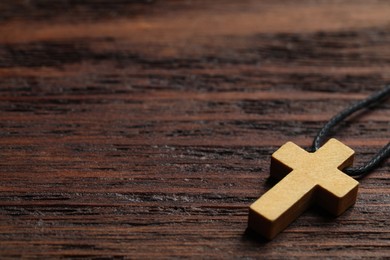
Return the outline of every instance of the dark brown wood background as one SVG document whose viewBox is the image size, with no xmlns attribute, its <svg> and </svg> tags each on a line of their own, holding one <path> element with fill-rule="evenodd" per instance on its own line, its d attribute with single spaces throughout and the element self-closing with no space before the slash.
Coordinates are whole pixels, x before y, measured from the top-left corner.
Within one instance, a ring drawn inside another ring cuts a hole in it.
<svg viewBox="0 0 390 260">
<path fill-rule="evenodd" d="M 258 1 L 86 1 L 12 0 L 0 2 L 0 257 L 29 257 L 126 256 L 130 258 L 180 257 L 211 258 L 372 257 L 390 256 L 390 178 L 388 161 L 362 181 L 357 204 L 337 219 L 316 208 L 306 212 L 274 240 L 268 243 L 252 232 L 246 231 L 248 206 L 273 185 L 268 182 L 270 154 L 289 139 L 307 148 L 320 127 L 333 115 L 352 102 L 365 97 L 390 82 L 390 3 L 386 1 L 288 1 L 280 0 Z M 357 151 L 357 165 L 367 160 L 390 138 L 390 101 L 341 125 L 333 135 Z"/>
</svg>

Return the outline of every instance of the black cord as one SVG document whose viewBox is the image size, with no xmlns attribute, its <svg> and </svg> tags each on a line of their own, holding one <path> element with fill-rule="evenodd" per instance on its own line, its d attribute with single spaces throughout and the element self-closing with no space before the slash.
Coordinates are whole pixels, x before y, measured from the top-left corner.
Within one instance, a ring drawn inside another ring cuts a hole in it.
<svg viewBox="0 0 390 260">
<path fill-rule="evenodd" d="M 325 140 L 330 131 L 333 127 L 358 110 L 362 109 L 379 102 L 390 96 L 390 84 L 380 91 L 372 95 L 367 98 L 356 103 L 348 107 L 344 110 L 340 112 L 328 121 L 324 126 L 318 133 L 313 142 L 312 151 L 318 150 Z M 356 168 L 350 168 L 344 169 L 344 172 L 353 177 L 357 179 L 364 176 L 380 164 L 385 159 L 390 156 L 390 141 L 368 162 L 364 165 L 360 167 Z"/>
</svg>

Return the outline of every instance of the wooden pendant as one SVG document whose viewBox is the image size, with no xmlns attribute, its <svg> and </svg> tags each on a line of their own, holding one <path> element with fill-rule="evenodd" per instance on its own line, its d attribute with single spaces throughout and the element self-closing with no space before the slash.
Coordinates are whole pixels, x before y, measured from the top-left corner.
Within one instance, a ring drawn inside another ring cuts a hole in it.
<svg viewBox="0 0 390 260">
<path fill-rule="evenodd" d="M 307 152 L 292 142 L 288 142 L 281 147 L 272 155 L 270 176 L 281 181 L 272 188 L 250 206 L 249 211 L 248 226 L 268 239 L 272 239 L 280 232 L 284 229 L 313 203 L 320 205 L 334 215 L 338 216 L 355 203 L 359 183 L 351 177 L 340 171 L 344 168 L 350 166 L 353 162 L 354 151 L 336 139 L 331 139 L 314 153 Z"/>
</svg>

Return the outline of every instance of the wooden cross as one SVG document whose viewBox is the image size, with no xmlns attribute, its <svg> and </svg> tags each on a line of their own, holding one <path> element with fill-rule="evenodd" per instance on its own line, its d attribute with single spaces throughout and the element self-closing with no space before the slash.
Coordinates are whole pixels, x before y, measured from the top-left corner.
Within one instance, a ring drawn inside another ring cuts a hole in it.
<svg viewBox="0 0 390 260">
<path fill-rule="evenodd" d="M 318 204 L 334 215 L 338 216 L 355 203 L 359 184 L 356 180 L 340 171 L 346 167 L 352 165 L 354 152 L 352 149 L 335 139 L 330 139 L 327 143 L 314 153 L 309 153 L 293 143 L 289 141 L 281 147 L 272 155 L 271 162 L 271 177 L 282 180 L 250 206 L 249 213 L 248 226 L 256 231 L 268 239 L 272 239 L 302 213 L 313 203 Z"/>
</svg>

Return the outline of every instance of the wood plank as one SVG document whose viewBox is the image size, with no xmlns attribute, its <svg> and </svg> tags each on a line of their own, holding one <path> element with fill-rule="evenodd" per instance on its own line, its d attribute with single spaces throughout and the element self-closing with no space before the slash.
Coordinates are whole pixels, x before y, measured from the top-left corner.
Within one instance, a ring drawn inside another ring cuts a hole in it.
<svg viewBox="0 0 390 260">
<path fill-rule="evenodd" d="M 0 258 L 38 258 L 124 256 L 137 259 L 181 257 L 204 258 L 240 258 L 357 257 L 384 258 L 390 255 L 390 224 L 387 216 L 390 211 L 390 180 L 388 160 L 361 182 L 356 205 L 337 219 L 316 208 L 307 211 L 273 241 L 267 242 L 247 229 L 248 206 L 274 185 L 268 179 L 271 153 L 288 140 L 305 147 L 310 145 L 316 133 L 330 117 L 348 105 L 379 89 L 390 81 L 390 3 L 382 1 L 251 0 L 237 1 L 58 1 L 0 1 Z M 332 134 L 356 151 L 356 164 L 362 164 L 389 140 L 390 103 L 386 101 L 376 107 L 350 118 Z"/>
</svg>

